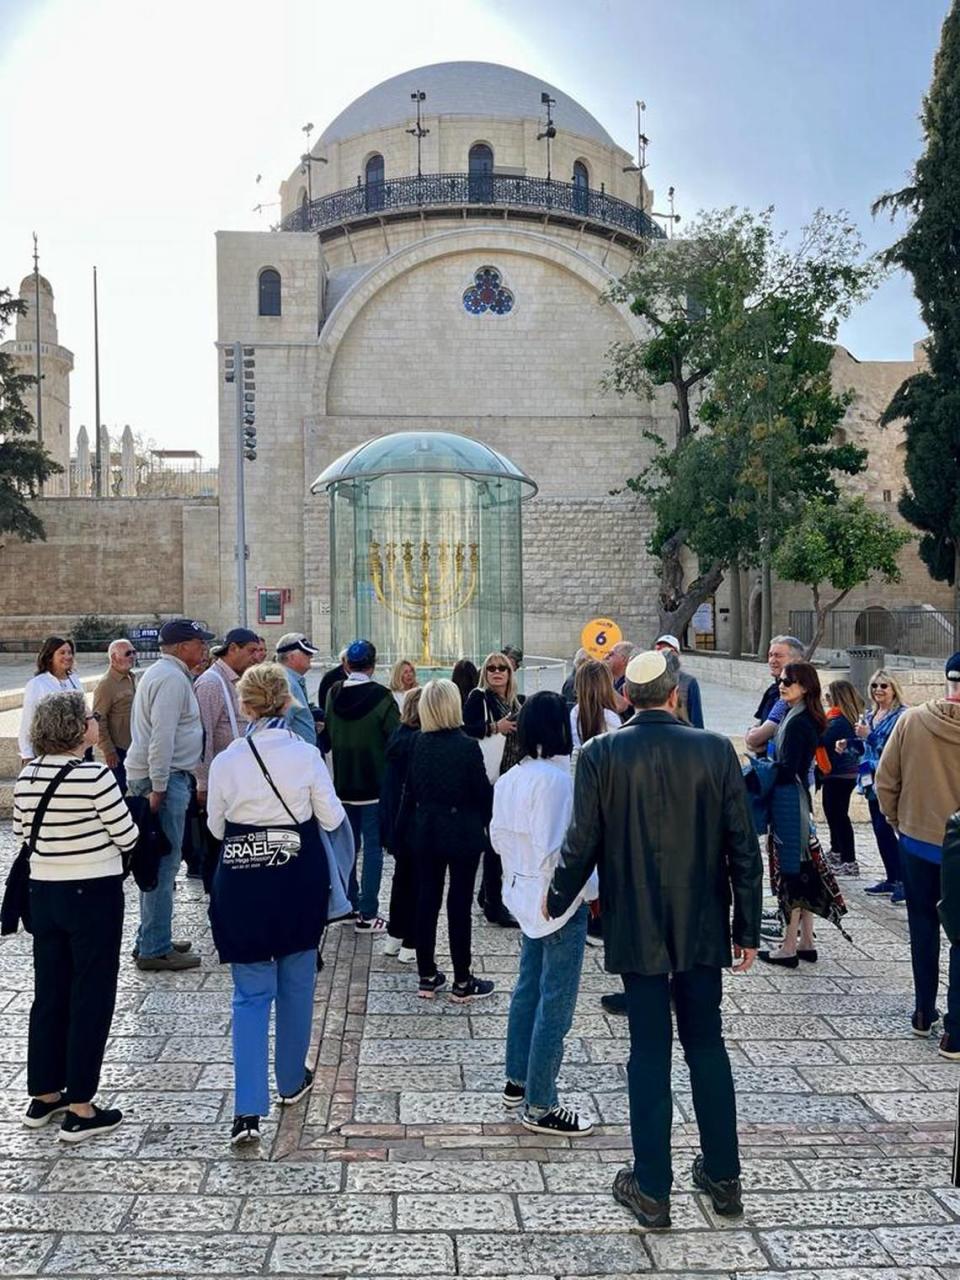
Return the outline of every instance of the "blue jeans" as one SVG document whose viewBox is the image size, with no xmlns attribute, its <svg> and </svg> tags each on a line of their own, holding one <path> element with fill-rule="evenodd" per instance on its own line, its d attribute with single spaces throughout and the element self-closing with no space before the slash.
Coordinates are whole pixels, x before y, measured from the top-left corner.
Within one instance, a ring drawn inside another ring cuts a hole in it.
<svg viewBox="0 0 960 1280">
<path fill-rule="evenodd" d="M 941 865 L 906 852 L 901 848 L 901 870 L 906 899 L 916 1011 L 932 1021 L 936 1008 L 939 982 L 940 924 L 937 907 L 941 894 Z M 960 946 L 950 945 L 947 996 L 947 1011 L 944 1020 L 944 1031 L 954 1040 L 960 1039 Z"/>
<path fill-rule="evenodd" d="M 628 1064 L 628 1090 L 635 1179 L 643 1192 L 656 1199 L 666 1199 L 672 1184 L 671 1141 L 672 1105 L 671 1082 L 671 985 L 676 1010 L 677 1030 L 690 1072 L 693 1100 L 706 1174 L 715 1181 L 736 1178 L 740 1172 L 736 1123 L 736 1104 L 730 1064 L 722 1034 L 721 1012 L 722 980 L 720 967 L 698 966 L 691 970 L 660 975 L 623 974 L 630 1034 L 630 1056 Z"/>
<path fill-rule="evenodd" d="M 506 1041 L 506 1076 L 509 1081 L 525 1088 L 525 1109 L 530 1118 L 539 1118 L 557 1104 L 556 1080 L 563 1057 L 564 1038 L 572 1023 L 577 997 L 586 937 L 588 908 L 583 904 L 559 930 L 539 938 L 523 937 L 518 979 L 511 998 Z"/>
<path fill-rule="evenodd" d="M 165 955 L 172 951 L 172 921 L 174 884 L 180 864 L 185 818 L 190 799 L 190 775 L 181 771 L 174 771 L 170 774 L 164 800 L 159 812 L 161 828 L 171 844 L 171 852 L 160 859 L 157 887 L 149 892 L 140 894 L 140 923 L 137 934 L 136 948 L 141 959 Z M 129 793 L 133 795 L 148 795 L 153 786 L 148 778 L 128 780 Z"/>
<path fill-rule="evenodd" d="M 274 961 L 231 965 L 234 984 L 232 1033 L 235 1076 L 235 1115 L 268 1115 L 270 1108 L 268 1077 L 268 1038 L 271 1004 L 276 1004 L 275 1078 L 279 1094 L 288 1096 L 297 1092 L 304 1080 L 306 1058 L 310 1042 L 317 953 L 312 949 L 284 956 Z"/>
<path fill-rule="evenodd" d="M 868 807 L 875 838 L 884 868 L 886 878 L 892 885 L 902 881 L 901 854 L 896 834 L 884 816 L 875 797 L 868 797 Z"/>
<path fill-rule="evenodd" d="M 356 860 L 349 884 L 349 893 L 352 905 L 364 919 L 374 918 L 378 915 L 380 885 L 382 876 L 383 858 L 380 829 L 379 802 L 371 804 L 344 803 L 353 834 L 356 851 Z M 359 888 L 357 881 L 356 867 L 360 860 L 361 836 L 363 849 L 363 858 Z"/>
</svg>

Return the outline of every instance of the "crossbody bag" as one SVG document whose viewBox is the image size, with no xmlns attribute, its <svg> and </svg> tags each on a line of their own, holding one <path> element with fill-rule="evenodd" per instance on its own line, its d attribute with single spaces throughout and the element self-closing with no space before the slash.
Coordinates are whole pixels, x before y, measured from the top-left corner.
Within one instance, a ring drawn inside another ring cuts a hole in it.
<svg viewBox="0 0 960 1280">
<path fill-rule="evenodd" d="M 59 769 L 44 791 L 33 815 L 28 838 L 24 840 L 7 876 L 0 912 L 0 936 L 16 933 L 21 924 L 27 933 L 32 933 L 30 911 L 30 858 L 36 851 L 36 844 L 41 827 L 53 794 L 67 773 L 79 762 L 70 761 Z"/>
</svg>

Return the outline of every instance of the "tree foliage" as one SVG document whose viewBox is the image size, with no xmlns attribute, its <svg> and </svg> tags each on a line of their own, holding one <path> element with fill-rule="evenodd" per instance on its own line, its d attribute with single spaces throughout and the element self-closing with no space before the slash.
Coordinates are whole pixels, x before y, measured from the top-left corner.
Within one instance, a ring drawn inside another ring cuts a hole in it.
<svg viewBox="0 0 960 1280">
<path fill-rule="evenodd" d="M 28 503 L 39 496 L 43 481 L 63 470 L 31 436 L 35 422 L 24 400 L 29 388 L 36 385 L 35 376 L 19 373 L 12 355 L 0 351 L 0 537 L 11 532 L 25 542 L 45 538 L 42 522 Z M 14 316 L 25 313 L 25 305 L 7 289 L 0 289 L 0 340 Z"/>
<path fill-rule="evenodd" d="M 897 560 L 899 552 L 912 538 L 908 532 L 895 526 L 885 514 L 870 510 L 862 498 L 844 499 L 832 502 L 819 497 L 806 502 L 798 520 L 786 530 L 773 556 L 774 568 L 783 579 L 804 584 L 811 589 L 816 621 L 813 637 L 805 656 L 810 658 L 822 640 L 828 614 L 840 604 L 852 590 L 877 574 L 887 583 L 898 582 L 901 576 Z M 837 594 L 825 601 L 822 593 L 825 584 Z"/>
<path fill-rule="evenodd" d="M 899 502 L 900 514 L 922 533 L 918 550 L 932 578 L 953 584 L 960 605 L 960 339 L 960 0 L 955 0 L 944 22 L 930 89 L 920 114 L 926 146 L 906 187 L 878 199 L 873 209 L 909 215 L 907 231 L 886 251 L 885 261 L 910 273 L 930 337 L 925 345 L 929 367 L 901 385 L 882 418 L 884 424 L 903 419 L 906 434 L 905 487 Z"/>
</svg>

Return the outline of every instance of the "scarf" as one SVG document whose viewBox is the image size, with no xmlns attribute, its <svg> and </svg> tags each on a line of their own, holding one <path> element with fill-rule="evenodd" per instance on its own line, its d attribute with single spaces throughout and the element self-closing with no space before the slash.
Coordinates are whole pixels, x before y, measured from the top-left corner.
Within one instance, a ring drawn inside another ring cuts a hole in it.
<svg viewBox="0 0 960 1280">
<path fill-rule="evenodd" d="M 832 772 L 832 762 L 826 747 L 821 744 L 816 748 L 815 755 L 815 764 L 824 778 Z M 830 707 L 826 712 L 826 717 L 828 721 L 839 717 L 842 713 L 839 707 Z"/>
</svg>

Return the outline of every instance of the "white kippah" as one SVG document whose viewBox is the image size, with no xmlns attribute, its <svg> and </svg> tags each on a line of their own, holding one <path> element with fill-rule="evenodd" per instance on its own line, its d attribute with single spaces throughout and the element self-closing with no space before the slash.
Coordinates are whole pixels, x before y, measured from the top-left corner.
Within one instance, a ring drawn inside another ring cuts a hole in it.
<svg viewBox="0 0 960 1280">
<path fill-rule="evenodd" d="M 667 661 L 663 652 L 657 651 L 647 651 L 639 654 L 632 658 L 628 664 L 625 671 L 626 680 L 633 684 L 642 685 L 650 683 L 664 674 L 667 669 Z"/>
</svg>

